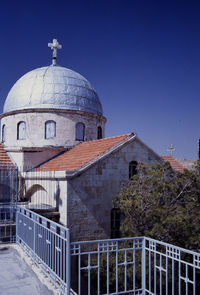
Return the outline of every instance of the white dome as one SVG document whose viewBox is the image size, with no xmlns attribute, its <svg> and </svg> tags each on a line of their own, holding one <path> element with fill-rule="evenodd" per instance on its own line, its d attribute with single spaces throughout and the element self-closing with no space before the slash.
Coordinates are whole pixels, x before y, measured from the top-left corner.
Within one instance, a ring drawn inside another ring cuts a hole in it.
<svg viewBox="0 0 200 295">
<path fill-rule="evenodd" d="M 20 78 L 14 85 L 9 92 L 5 102 L 3 112 L 6 113 L 12 111 L 28 109 L 52 109 L 75 110 L 87 112 L 102 115 L 102 107 L 97 94 L 88 81 L 83 76 L 72 70 L 62 67 L 53 65 L 45 67 L 39 68 L 29 72 Z"/>
</svg>

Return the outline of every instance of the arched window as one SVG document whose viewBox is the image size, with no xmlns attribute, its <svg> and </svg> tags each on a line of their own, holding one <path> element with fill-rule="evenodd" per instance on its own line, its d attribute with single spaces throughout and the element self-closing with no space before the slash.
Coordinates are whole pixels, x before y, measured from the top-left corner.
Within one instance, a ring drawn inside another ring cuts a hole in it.
<svg viewBox="0 0 200 295">
<path fill-rule="evenodd" d="M 22 121 L 18 123 L 17 128 L 17 140 L 22 140 L 26 139 L 26 123 L 23 121 Z"/>
<path fill-rule="evenodd" d="M 52 120 L 48 120 L 50 121 L 46 121 L 45 124 L 45 139 L 47 139 L 54 138 L 56 135 L 56 122 Z"/>
<path fill-rule="evenodd" d="M 2 127 L 2 142 L 5 142 L 6 137 L 6 133 L 4 132 L 6 132 L 5 123 Z"/>
<path fill-rule="evenodd" d="M 137 161 L 131 161 L 129 164 L 129 178 L 130 180 L 133 176 L 137 174 L 137 163 L 138 165 Z"/>
<path fill-rule="evenodd" d="M 97 139 L 102 139 L 102 127 L 100 126 L 98 126 L 97 131 Z"/>
<path fill-rule="evenodd" d="M 80 141 L 84 141 L 85 133 L 85 125 L 82 123 L 77 123 L 76 126 L 76 140 Z"/>
</svg>

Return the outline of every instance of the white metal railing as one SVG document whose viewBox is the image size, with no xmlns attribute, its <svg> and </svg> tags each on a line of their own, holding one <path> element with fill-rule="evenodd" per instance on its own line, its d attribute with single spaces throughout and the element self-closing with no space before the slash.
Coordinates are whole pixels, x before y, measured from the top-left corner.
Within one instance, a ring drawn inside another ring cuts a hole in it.
<svg viewBox="0 0 200 295">
<path fill-rule="evenodd" d="M 44 275 L 49 277 L 51 281 L 55 287 L 60 289 L 60 294 L 69 294 L 70 286 L 70 254 L 69 247 L 70 243 L 69 236 L 69 230 L 66 228 L 27 209 L 17 206 L 16 217 L 16 240 L 17 244 L 23 248 L 27 255 L 29 255 L 35 264 L 40 267 Z"/>
<path fill-rule="evenodd" d="M 71 243 L 71 262 L 77 264 L 75 268 L 78 269 L 77 273 L 78 279 L 73 282 L 72 280 L 73 287 L 79 295 L 84 294 L 143 294 L 142 281 L 142 267 L 144 255 L 143 250 L 144 238 L 128 238 L 124 239 L 105 240 L 82 242 L 77 242 Z M 79 258 L 73 261 L 75 257 Z"/>
<path fill-rule="evenodd" d="M 73 257 L 78 257 L 75 260 L 77 272 L 77 280 L 73 282 L 73 289 L 77 290 L 79 295 L 84 294 L 128 294 L 171 295 L 180 294 L 193 295 L 200 294 L 200 254 L 195 252 L 145 237 L 133 238 L 109 240 L 78 242 L 71 243 L 71 259 L 73 264 Z"/>
<path fill-rule="evenodd" d="M 72 294 L 70 287 L 79 295 L 111 294 L 160 295 L 195 295 L 200 294 L 200 253 L 191 251 L 169 244 L 148 238 L 143 237 L 75 242 L 70 243 L 69 234 L 69 229 L 47 219 L 23 207 L 17 206 L 16 217 L 16 241 L 31 258 L 36 265 L 40 267 L 45 276 L 48 276 L 55 287 L 59 288 L 61 294 Z M 15 240 L 14 233 L 11 241 Z M 13 215 L 9 215 L 13 221 Z"/>
<path fill-rule="evenodd" d="M 190 294 L 195 295 L 200 294 L 200 253 L 195 252 L 191 251 L 169 244 L 148 238 L 144 238 L 145 240 L 145 267 L 143 271 L 143 274 L 145 278 L 145 283 L 144 287 L 145 293 L 143 294 L 170 294 L 174 295 L 179 294 Z"/>
</svg>

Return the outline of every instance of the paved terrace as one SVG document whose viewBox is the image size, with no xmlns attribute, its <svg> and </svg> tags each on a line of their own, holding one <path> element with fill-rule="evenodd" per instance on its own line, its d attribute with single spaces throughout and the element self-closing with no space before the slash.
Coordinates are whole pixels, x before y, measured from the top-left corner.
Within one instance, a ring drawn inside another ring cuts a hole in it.
<svg viewBox="0 0 200 295">
<path fill-rule="evenodd" d="M 23 253 L 21 249 L 17 247 L 19 246 L 8 244 L 10 245 L 0 245 L 0 294 L 3 295 L 52 295 L 55 293 L 51 290 L 49 290 L 42 280 L 39 280 L 40 274 L 37 273 L 37 276 L 28 264 L 22 257 Z"/>
</svg>

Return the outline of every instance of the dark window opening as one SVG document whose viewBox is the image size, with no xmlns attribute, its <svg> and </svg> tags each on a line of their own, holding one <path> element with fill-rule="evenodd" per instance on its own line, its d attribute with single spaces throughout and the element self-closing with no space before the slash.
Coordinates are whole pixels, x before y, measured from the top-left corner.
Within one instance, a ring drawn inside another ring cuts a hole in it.
<svg viewBox="0 0 200 295">
<path fill-rule="evenodd" d="M 102 129 L 100 125 L 97 130 L 97 139 L 102 139 Z"/>
<path fill-rule="evenodd" d="M 129 164 L 129 179 L 130 179 L 135 175 L 137 174 L 137 165 L 138 165 L 137 161 L 131 161 Z"/>
<path fill-rule="evenodd" d="M 111 237 L 112 239 L 116 238 L 120 238 L 120 232 L 121 218 L 121 214 L 120 209 L 116 208 L 113 208 L 111 211 Z"/>
<path fill-rule="evenodd" d="M 45 139 L 47 139 L 54 138 L 56 135 L 56 122 L 52 120 L 45 122 Z"/>
<path fill-rule="evenodd" d="M 76 140 L 80 141 L 84 141 L 85 133 L 85 125 L 82 123 L 77 123 L 76 126 Z"/>
<path fill-rule="evenodd" d="M 5 142 L 5 123 L 2 127 L 2 142 Z"/>
<path fill-rule="evenodd" d="M 22 140 L 26 139 L 26 123 L 23 121 L 22 121 L 18 123 L 17 128 L 17 140 Z"/>
</svg>

